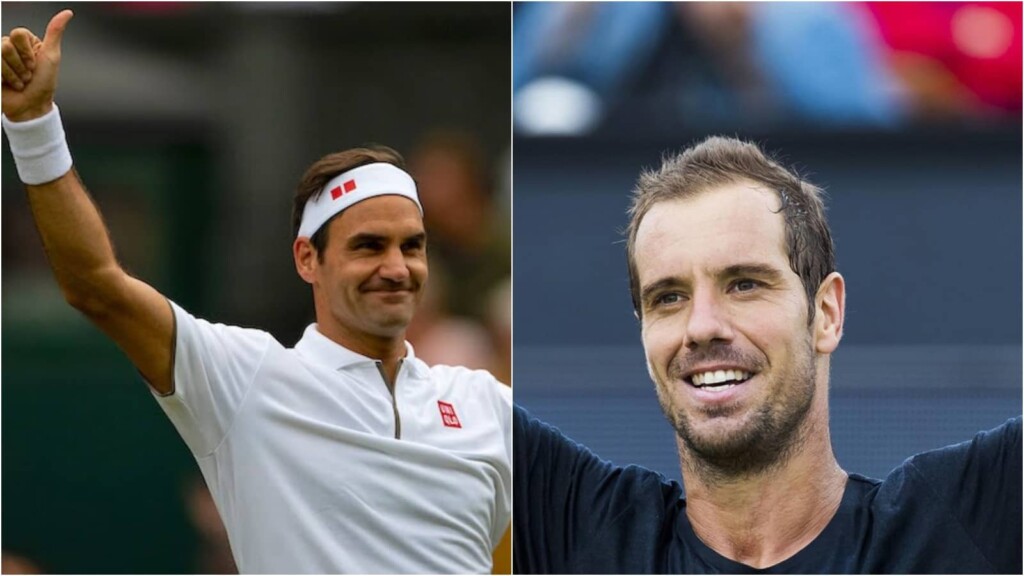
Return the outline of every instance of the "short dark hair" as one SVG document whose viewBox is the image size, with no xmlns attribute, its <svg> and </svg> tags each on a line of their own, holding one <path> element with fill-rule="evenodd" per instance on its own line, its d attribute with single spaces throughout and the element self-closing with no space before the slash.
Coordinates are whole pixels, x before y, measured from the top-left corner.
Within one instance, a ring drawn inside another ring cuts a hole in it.
<svg viewBox="0 0 1024 576">
<path fill-rule="evenodd" d="M 665 157 L 659 169 L 643 171 L 633 190 L 628 212 L 630 220 L 627 230 L 627 256 L 632 302 L 637 315 L 643 315 L 639 295 L 640 288 L 635 253 L 637 231 L 643 218 L 656 203 L 674 199 L 688 198 L 715 187 L 748 180 L 776 193 L 780 199 L 785 225 L 785 239 L 790 267 L 800 278 L 808 298 L 808 323 L 815 317 L 815 293 L 825 277 L 835 270 L 834 246 L 825 214 L 823 190 L 798 176 L 768 156 L 755 144 L 732 138 L 710 137 L 678 154 Z"/>
<path fill-rule="evenodd" d="M 329 181 L 341 173 L 372 163 L 388 163 L 405 170 L 405 162 L 401 154 L 387 146 L 372 144 L 366 146 L 329 154 L 321 158 L 309 167 L 301 179 L 295 193 L 292 214 L 293 238 L 297 236 L 307 201 L 318 196 Z M 322 263 L 323 253 L 328 241 L 328 225 L 334 218 L 330 218 L 314 233 L 310 240 L 318 254 L 318 258 Z"/>
</svg>

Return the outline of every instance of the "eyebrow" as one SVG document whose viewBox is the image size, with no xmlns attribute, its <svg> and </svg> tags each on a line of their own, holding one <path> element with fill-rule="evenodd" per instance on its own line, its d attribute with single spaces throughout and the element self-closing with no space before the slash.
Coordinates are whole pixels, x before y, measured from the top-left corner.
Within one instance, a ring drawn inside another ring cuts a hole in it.
<svg viewBox="0 0 1024 576">
<path fill-rule="evenodd" d="M 728 266 L 718 271 L 717 275 L 730 277 L 741 276 L 755 276 L 770 279 L 776 279 L 781 278 L 782 272 L 775 267 L 761 263 L 741 263 Z"/>
<path fill-rule="evenodd" d="M 358 233 L 348 238 L 347 244 L 351 246 L 364 242 L 382 242 L 386 240 L 386 237 L 382 235 L 369 233 Z"/>
<path fill-rule="evenodd" d="M 362 242 L 387 242 L 390 238 L 384 235 L 369 233 L 356 233 L 348 239 L 348 245 L 355 245 Z M 412 241 L 425 242 L 427 237 L 425 232 L 422 232 L 403 238 L 401 242 L 404 243 Z"/>
<path fill-rule="evenodd" d="M 641 295 L 641 302 L 646 303 L 650 298 L 654 294 L 668 288 L 677 287 L 684 284 L 678 277 L 670 276 L 661 279 L 642 288 Z"/>
<path fill-rule="evenodd" d="M 406 243 L 412 241 L 416 241 L 421 243 L 425 243 L 427 239 L 427 236 L 425 232 L 422 232 L 405 238 L 402 243 Z"/>
<path fill-rule="evenodd" d="M 715 277 L 727 277 L 750 276 L 772 280 L 779 280 L 782 276 L 782 272 L 775 267 L 761 263 L 738 263 L 713 271 Z M 677 276 L 669 276 L 660 279 L 642 288 L 641 293 L 641 302 L 646 302 L 652 295 L 665 289 L 684 286 L 688 283 Z"/>
</svg>

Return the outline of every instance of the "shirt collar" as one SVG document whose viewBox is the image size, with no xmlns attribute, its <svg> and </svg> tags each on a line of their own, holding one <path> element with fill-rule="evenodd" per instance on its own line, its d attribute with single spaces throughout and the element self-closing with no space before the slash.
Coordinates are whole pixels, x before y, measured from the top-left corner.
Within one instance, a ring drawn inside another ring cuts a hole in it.
<svg viewBox="0 0 1024 576">
<path fill-rule="evenodd" d="M 376 364 L 377 359 L 364 356 L 349 349 L 335 342 L 322 334 L 315 323 L 307 326 L 302 337 L 295 346 L 295 349 L 303 355 L 313 359 L 320 363 L 341 370 L 359 364 Z M 422 362 L 416 358 L 413 347 L 410 343 L 405 341 L 406 353 L 404 364 L 415 370 L 420 370 Z"/>
</svg>

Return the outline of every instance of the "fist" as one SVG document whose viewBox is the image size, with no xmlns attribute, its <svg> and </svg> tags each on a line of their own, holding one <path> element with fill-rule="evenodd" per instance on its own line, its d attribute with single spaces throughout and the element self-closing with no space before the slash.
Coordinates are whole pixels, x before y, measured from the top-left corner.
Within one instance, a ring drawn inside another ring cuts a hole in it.
<svg viewBox="0 0 1024 576">
<path fill-rule="evenodd" d="M 11 121 L 25 121 L 45 115 L 52 107 L 61 56 L 61 42 L 64 31 L 73 14 L 70 10 L 64 10 L 53 17 L 48 25 L 42 41 L 26 28 L 15 28 L 9 36 L 3 36 L 0 51 L 2 58 L 2 83 L 0 87 L 2 94 L 2 111 Z"/>
</svg>

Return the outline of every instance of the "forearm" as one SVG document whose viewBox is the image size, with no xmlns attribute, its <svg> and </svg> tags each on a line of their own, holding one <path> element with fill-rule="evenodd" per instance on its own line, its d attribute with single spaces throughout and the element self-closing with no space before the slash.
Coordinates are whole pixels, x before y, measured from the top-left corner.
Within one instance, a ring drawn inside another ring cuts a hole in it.
<svg viewBox="0 0 1024 576">
<path fill-rule="evenodd" d="M 100 314 L 115 305 L 123 290 L 124 273 L 117 262 L 109 235 L 98 210 L 73 169 L 55 181 L 37 185 L 27 185 L 29 203 L 48 258 L 56 279 L 69 303 L 87 314 Z"/>
<path fill-rule="evenodd" d="M 117 262 L 110 238 L 99 211 L 82 184 L 75 170 L 71 169 L 55 180 L 27 187 L 30 206 L 53 272 L 67 302 L 83 313 L 98 327 L 117 343 L 157 392 L 167 394 L 173 391 L 172 360 L 174 320 L 169 305 L 161 294 L 148 285 L 127 275 Z"/>
<path fill-rule="evenodd" d="M 53 102 L 61 54 L 60 41 L 73 13 L 65 9 L 51 19 L 44 38 L 40 39 L 25 28 L 18 28 L 2 38 L 0 54 L 3 125 L 20 178 L 26 185 L 32 213 L 50 264 L 67 301 L 85 314 L 119 345 L 157 392 L 167 394 L 173 391 L 173 351 L 174 317 L 166 299 L 152 287 L 127 275 L 117 262 L 109 236 L 100 214 L 75 172 L 57 107 Z"/>
</svg>

